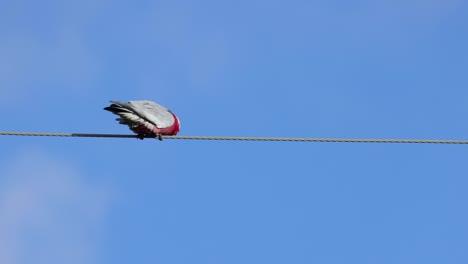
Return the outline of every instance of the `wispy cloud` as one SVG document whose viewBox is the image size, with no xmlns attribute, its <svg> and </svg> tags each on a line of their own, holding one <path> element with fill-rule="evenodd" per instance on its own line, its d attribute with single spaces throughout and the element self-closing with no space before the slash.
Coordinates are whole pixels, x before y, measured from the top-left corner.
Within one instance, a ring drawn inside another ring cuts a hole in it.
<svg viewBox="0 0 468 264">
<path fill-rule="evenodd" d="M 18 264 L 27 263 L 99 263 L 99 241 L 102 237 L 103 221 L 109 205 L 109 193 L 105 189 L 86 183 L 78 170 L 65 162 L 59 161 L 45 153 L 32 150 L 27 150 L 3 165 L 0 170 L 1 177 L 0 182 L 0 263 Z"/>
</svg>

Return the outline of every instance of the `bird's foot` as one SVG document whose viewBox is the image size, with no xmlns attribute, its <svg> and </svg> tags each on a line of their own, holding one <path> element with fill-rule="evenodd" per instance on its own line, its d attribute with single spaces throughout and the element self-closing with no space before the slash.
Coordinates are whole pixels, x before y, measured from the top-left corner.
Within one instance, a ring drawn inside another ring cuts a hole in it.
<svg viewBox="0 0 468 264">
<path fill-rule="evenodd" d="M 156 137 L 157 138 L 161 141 L 163 140 L 161 139 L 163 139 L 161 134 L 157 134 Z"/>
<path fill-rule="evenodd" d="M 143 140 L 144 139 L 146 135 L 142 134 L 138 134 L 137 137 L 139 140 Z"/>
</svg>

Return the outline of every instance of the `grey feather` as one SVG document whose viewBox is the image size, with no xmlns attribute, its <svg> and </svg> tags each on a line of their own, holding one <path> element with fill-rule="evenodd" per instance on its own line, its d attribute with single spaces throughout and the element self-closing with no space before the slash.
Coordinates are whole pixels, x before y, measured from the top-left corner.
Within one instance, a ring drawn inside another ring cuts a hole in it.
<svg viewBox="0 0 468 264">
<path fill-rule="evenodd" d="M 131 121 L 135 121 L 135 119 L 139 119 L 132 114 L 134 114 L 141 118 L 142 118 L 149 122 L 155 124 L 159 128 L 164 128 L 169 127 L 173 125 L 175 121 L 173 114 L 166 108 L 154 102 L 145 100 L 139 101 L 130 101 L 126 103 L 118 101 L 111 101 L 112 105 L 104 109 L 120 116 L 121 116 L 120 122 L 123 124 L 127 124 Z"/>
</svg>

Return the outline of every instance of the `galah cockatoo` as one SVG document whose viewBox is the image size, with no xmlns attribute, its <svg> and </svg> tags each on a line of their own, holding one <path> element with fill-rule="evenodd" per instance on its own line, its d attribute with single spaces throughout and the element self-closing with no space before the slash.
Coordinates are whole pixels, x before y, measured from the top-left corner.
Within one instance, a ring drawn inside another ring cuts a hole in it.
<svg viewBox="0 0 468 264">
<path fill-rule="evenodd" d="M 126 103 L 118 101 L 109 101 L 113 104 L 103 109 L 120 116 L 120 117 L 116 119 L 121 124 L 126 125 L 134 132 L 138 134 L 142 140 L 146 136 L 152 136 L 157 137 L 161 140 L 161 135 L 176 135 L 180 129 L 180 122 L 177 116 L 168 109 L 154 102 L 145 100 L 141 100 L 139 101 L 130 101 Z"/>
</svg>

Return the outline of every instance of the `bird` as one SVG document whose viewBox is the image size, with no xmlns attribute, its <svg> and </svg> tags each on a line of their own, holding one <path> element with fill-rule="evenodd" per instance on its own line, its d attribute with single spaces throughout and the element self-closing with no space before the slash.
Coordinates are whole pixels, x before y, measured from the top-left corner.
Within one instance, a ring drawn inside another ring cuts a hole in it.
<svg viewBox="0 0 468 264">
<path fill-rule="evenodd" d="M 142 140 L 146 137 L 155 137 L 162 141 L 162 135 L 177 135 L 181 127 L 179 119 L 174 113 L 165 107 L 152 101 L 146 100 L 134 100 L 127 103 L 119 101 L 110 101 L 111 105 L 103 109 L 109 111 L 120 117 L 116 119 L 120 124 L 127 125 L 129 129 L 138 135 L 138 138 Z"/>
</svg>

